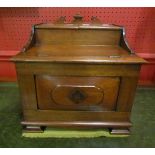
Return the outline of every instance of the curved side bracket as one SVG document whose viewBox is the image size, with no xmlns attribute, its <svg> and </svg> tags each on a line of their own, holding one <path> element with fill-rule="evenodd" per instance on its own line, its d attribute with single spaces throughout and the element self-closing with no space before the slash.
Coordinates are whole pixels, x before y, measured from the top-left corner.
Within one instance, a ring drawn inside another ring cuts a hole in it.
<svg viewBox="0 0 155 155">
<path fill-rule="evenodd" d="M 21 52 L 24 52 L 33 46 L 35 41 L 34 32 L 35 25 L 33 25 L 32 28 L 31 32 L 30 37 L 26 45 L 22 48 Z"/>
<path fill-rule="evenodd" d="M 121 32 L 120 46 L 127 50 L 130 54 L 136 54 L 134 52 L 129 46 L 126 38 L 125 29 L 126 28 L 122 27 Z"/>
</svg>

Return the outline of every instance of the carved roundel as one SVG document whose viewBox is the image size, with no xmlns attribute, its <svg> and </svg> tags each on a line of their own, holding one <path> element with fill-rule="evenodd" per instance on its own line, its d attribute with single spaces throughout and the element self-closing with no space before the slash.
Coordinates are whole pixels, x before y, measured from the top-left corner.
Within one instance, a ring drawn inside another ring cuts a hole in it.
<svg viewBox="0 0 155 155">
<path fill-rule="evenodd" d="M 70 92 L 69 96 L 70 100 L 71 100 L 75 103 L 77 104 L 86 99 L 87 98 L 87 94 L 83 91 L 79 89 L 74 89 Z"/>
</svg>

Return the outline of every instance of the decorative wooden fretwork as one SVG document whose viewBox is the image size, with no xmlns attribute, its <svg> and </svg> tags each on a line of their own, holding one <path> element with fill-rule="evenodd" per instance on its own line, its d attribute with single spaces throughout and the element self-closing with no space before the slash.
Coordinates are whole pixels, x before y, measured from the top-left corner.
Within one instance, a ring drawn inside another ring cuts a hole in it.
<svg viewBox="0 0 155 155">
<path fill-rule="evenodd" d="M 62 16 L 54 23 L 59 24 L 64 24 L 66 20 L 66 16 Z"/>
<path fill-rule="evenodd" d="M 81 14 L 77 14 L 73 16 L 74 18 L 75 19 L 71 22 L 75 24 L 79 24 L 83 23 L 83 16 L 79 15 Z"/>
<path fill-rule="evenodd" d="M 91 24 L 96 24 L 94 25 L 98 24 L 102 24 L 100 20 L 95 16 L 92 16 L 91 19 Z"/>
</svg>

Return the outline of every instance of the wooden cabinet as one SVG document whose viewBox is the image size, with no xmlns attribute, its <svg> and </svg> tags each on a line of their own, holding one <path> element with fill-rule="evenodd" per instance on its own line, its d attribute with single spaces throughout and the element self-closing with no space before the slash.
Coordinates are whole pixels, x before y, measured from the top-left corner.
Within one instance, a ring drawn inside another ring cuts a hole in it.
<svg viewBox="0 0 155 155">
<path fill-rule="evenodd" d="M 35 25 L 32 30 L 32 34 L 28 43 L 19 54 L 12 58 L 16 65 L 18 80 L 21 92 L 23 111 L 23 119 L 21 123 L 23 126 L 24 130 L 31 132 L 43 132 L 43 128 L 48 127 L 46 126 L 81 128 L 108 128 L 112 134 L 129 134 L 129 128 L 131 127 L 130 116 L 140 68 L 141 64 L 145 63 L 145 61 L 134 54 L 127 45 L 125 38 L 125 32 L 123 27 L 113 25 L 103 24 L 100 23 L 97 18 L 93 17 L 89 25 L 82 22 L 82 17 L 77 15 L 72 23 L 64 23 L 64 18 L 62 18 L 54 24 L 45 24 Z"/>
</svg>

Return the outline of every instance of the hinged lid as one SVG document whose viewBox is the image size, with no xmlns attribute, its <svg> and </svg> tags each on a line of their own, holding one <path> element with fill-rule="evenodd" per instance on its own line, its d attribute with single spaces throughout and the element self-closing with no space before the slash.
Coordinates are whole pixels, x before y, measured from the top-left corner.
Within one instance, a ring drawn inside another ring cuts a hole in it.
<svg viewBox="0 0 155 155">
<path fill-rule="evenodd" d="M 50 62 L 57 63 L 55 62 L 64 63 L 144 63 L 145 61 L 134 54 L 134 53 L 129 47 L 126 41 L 125 36 L 125 31 L 123 27 L 115 25 L 102 24 L 97 17 L 92 17 L 90 23 L 83 23 L 83 17 L 77 13 L 71 23 L 66 23 L 65 16 L 61 17 L 53 24 L 50 23 L 46 24 L 42 24 L 34 25 L 32 29 L 32 33 L 30 39 L 28 43 L 17 56 L 13 57 L 12 61 L 41 62 Z"/>
</svg>

